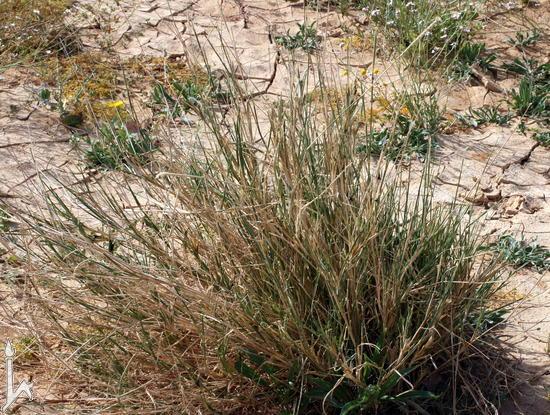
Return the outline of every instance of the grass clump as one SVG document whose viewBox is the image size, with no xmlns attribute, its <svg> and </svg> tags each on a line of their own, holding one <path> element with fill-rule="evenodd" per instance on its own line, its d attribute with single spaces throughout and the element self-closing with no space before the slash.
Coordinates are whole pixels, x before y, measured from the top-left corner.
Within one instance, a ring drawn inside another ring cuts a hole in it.
<svg viewBox="0 0 550 415">
<path fill-rule="evenodd" d="M 466 41 L 470 40 L 474 20 L 478 14 L 474 7 L 470 3 L 462 2 L 419 0 L 412 1 L 398 0 L 391 2 L 377 0 L 361 2 L 363 9 L 368 13 L 373 21 L 383 28 L 392 43 L 402 50 L 407 50 L 406 58 L 417 67 L 429 67 L 436 63 L 448 62 L 460 51 Z"/>
<path fill-rule="evenodd" d="M 295 34 L 291 35 L 289 30 L 286 35 L 275 36 L 275 41 L 277 44 L 282 46 L 286 49 L 292 51 L 292 50 L 301 49 L 308 53 L 311 53 L 318 49 L 320 42 L 320 38 L 314 25 L 315 24 L 302 23 L 304 24 L 298 24 L 298 30 Z"/>
<path fill-rule="evenodd" d="M 80 48 L 79 43 L 72 32 L 63 22 L 65 12 L 73 2 L 66 0 L 3 0 L 0 4 L 0 20 L 1 24 L 0 37 L 0 56 L 5 63 L 21 61 L 25 59 L 36 60 L 51 55 L 70 55 Z"/>
<path fill-rule="evenodd" d="M 505 261 L 517 267 L 531 267 L 540 272 L 550 270 L 550 250 L 540 246 L 538 243 L 534 242 L 529 243 L 523 239 L 519 240 L 510 235 L 504 235 L 499 238 L 495 248 L 495 250 L 501 254 Z"/>
<path fill-rule="evenodd" d="M 276 105 L 270 112 L 267 132 L 253 100 L 242 100 L 228 114 L 206 99 L 194 111 L 205 125 L 196 154 L 173 146 L 153 171 L 89 192 L 66 186 L 64 193 L 49 191 L 50 216 L 27 218 L 32 238 L 44 242 L 31 253 L 37 266 L 52 276 L 44 287 L 51 295 L 40 300 L 48 315 L 79 361 L 79 371 L 94 378 L 103 394 L 117 396 L 120 404 L 133 408 L 182 413 L 198 406 L 213 412 L 255 412 L 275 409 L 289 413 L 392 413 L 409 410 L 443 414 L 462 409 L 466 413 L 493 413 L 488 400 L 497 398 L 477 386 L 487 364 L 497 362 L 486 322 L 490 312 L 488 300 L 497 288 L 499 268 L 482 250 L 475 223 L 458 205 L 433 204 L 428 162 L 418 189 L 401 185 L 403 176 L 383 162 L 375 169 L 366 155 L 355 152 L 362 135 L 351 121 L 360 108 L 356 100 L 320 113 L 303 95 L 292 88 L 290 101 Z M 47 298 L 64 298 L 67 304 L 49 303 Z M 74 212 L 72 198 L 84 211 Z M 491 378 L 490 387 L 498 387 L 498 378 Z M 235 84 L 233 96 L 244 96 Z M 122 180 L 123 174 L 103 180 Z"/>
</svg>

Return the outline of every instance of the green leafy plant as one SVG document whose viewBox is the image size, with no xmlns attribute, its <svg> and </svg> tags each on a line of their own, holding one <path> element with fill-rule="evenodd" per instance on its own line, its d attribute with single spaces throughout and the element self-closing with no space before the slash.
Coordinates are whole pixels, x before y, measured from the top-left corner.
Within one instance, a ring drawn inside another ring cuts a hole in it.
<svg viewBox="0 0 550 415">
<path fill-rule="evenodd" d="M 502 112 L 499 107 L 489 106 L 483 106 L 483 107 L 475 109 L 470 108 L 468 112 L 469 113 L 457 115 L 457 119 L 466 125 L 475 128 L 488 124 L 495 124 L 501 126 L 508 125 L 510 120 L 513 118 L 513 114 L 506 112 Z"/>
<path fill-rule="evenodd" d="M 535 117 L 545 122 L 549 122 L 550 102 L 548 99 L 550 92 L 550 63 L 540 64 L 535 60 L 531 59 L 520 59 L 516 58 L 513 62 L 503 65 L 506 70 L 510 72 L 522 75 L 518 89 L 512 91 L 510 105 L 521 116 Z"/>
<path fill-rule="evenodd" d="M 495 247 L 496 251 L 502 255 L 503 259 L 517 267 L 530 267 L 534 268 L 540 272 L 550 270 L 550 250 L 540 246 L 538 243 L 534 242 L 529 243 L 523 239 L 519 240 L 510 235 L 502 235 L 499 239 Z"/>
<path fill-rule="evenodd" d="M 275 37 L 275 42 L 280 45 L 289 50 L 301 49 L 311 54 L 313 51 L 317 50 L 320 44 L 320 38 L 317 34 L 317 31 L 313 23 L 309 25 L 305 23 L 301 24 L 298 24 L 299 30 L 293 35 L 291 35 L 289 30 L 286 35 L 278 36 Z"/>
<path fill-rule="evenodd" d="M 103 124 L 99 129 L 99 138 L 95 140 L 90 139 L 86 140 L 89 147 L 85 152 L 85 158 L 89 167 L 98 167 L 108 169 L 116 170 L 129 167 L 133 164 L 146 164 L 150 159 L 150 155 L 157 147 L 155 142 L 146 130 L 142 129 L 138 131 L 130 131 L 124 123 L 120 122 L 113 122 L 108 124 Z"/>
<path fill-rule="evenodd" d="M 545 115 L 548 111 L 548 85 L 544 86 L 539 85 L 536 81 L 526 76 L 520 81 L 519 88 L 511 92 L 511 106 L 518 114 L 522 116 L 539 117 Z"/>
<path fill-rule="evenodd" d="M 523 75 L 531 75 L 535 72 L 539 65 L 537 60 L 523 57 L 521 58 L 515 58 L 512 62 L 503 64 L 502 68 L 508 72 Z"/>
<path fill-rule="evenodd" d="M 550 147 L 550 131 L 546 131 L 542 132 L 538 132 L 533 135 L 533 139 L 539 143 L 544 147 Z"/>
<path fill-rule="evenodd" d="M 491 64 L 496 60 L 496 55 L 493 53 L 487 53 L 486 46 L 484 43 L 467 42 L 464 43 L 458 52 L 451 66 L 451 78 L 459 80 L 468 79 L 472 73 L 472 68 L 475 64 L 485 71 L 491 71 L 496 68 Z"/>
<path fill-rule="evenodd" d="M 184 83 L 174 81 L 171 86 L 173 93 L 169 92 L 164 85 L 158 83 L 153 87 L 152 96 L 153 104 L 158 107 L 162 108 L 166 114 L 172 117 L 180 117 L 185 113 L 189 112 L 192 107 L 197 107 L 200 103 L 204 88 L 189 80 Z"/>
<path fill-rule="evenodd" d="M 424 158 L 429 153 L 430 149 L 436 147 L 436 142 L 435 131 L 417 124 L 409 117 L 399 114 L 394 127 L 386 127 L 379 131 L 372 131 L 366 138 L 366 144 L 362 144 L 357 147 L 357 151 L 377 155 L 383 155 L 392 160 L 407 158 L 414 154 Z"/>
<path fill-rule="evenodd" d="M 396 160 L 404 158 L 410 158 L 413 154 L 423 158 L 437 145 L 437 135 L 440 131 L 442 116 L 436 97 L 432 96 L 427 98 L 418 93 L 404 93 L 395 99 L 399 104 L 395 109 L 394 113 L 387 116 L 386 124 L 380 129 L 370 131 L 366 136 L 364 142 L 357 147 L 357 152 L 378 155 L 383 155 L 392 160 Z"/>
<path fill-rule="evenodd" d="M 516 32 L 515 38 L 509 38 L 508 43 L 517 48 L 522 50 L 526 47 L 535 45 L 541 36 L 541 32 L 536 28 L 528 32 L 522 32 L 520 31 Z"/>
</svg>

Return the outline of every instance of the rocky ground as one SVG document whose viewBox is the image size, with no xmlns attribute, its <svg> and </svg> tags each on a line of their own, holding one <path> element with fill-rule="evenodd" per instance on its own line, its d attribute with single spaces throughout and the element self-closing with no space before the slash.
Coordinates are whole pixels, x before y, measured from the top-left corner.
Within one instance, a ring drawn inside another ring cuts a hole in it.
<svg viewBox="0 0 550 415">
<path fill-rule="evenodd" d="M 274 35 L 283 34 L 305 20 L 315 23 L 323 39 L 322 51 L 315 58 L 343 83 L 367 69 L 371 72 L 372 51 L 369 45 L 355 45 L 350 49 L 350 37 L 368 23 L 360 12 L 345 16 L 335 12 L 320 12 L 304 8 L 303 4 L 274 0 L 193 1 L 185 0 L 143 0 L 103 1 L 76 0 L 64 17 L 76 30 L 83 46 L 81 53 L 118 62 L 136 58 L 145 63 L 147 59 L 190 60 L 200 63 L 202 52 L 214 68 L 222 68 L 218 54 L 223 50 L 239 65 L 237 71 L 246 81 L 250 90 L 263 93 L 256 99 L 268 101 L 286 95 L 291 74 L 284 62 L 276 64 L 278 49 L 273 40 Z M 517 119 L 508 126 L 471 129 L 451 129 L 441 136 L 437 154 L 439 193 L 443 200 L 458 189 L 462 199 L 474 205 L 476 210 L 485 214 L 484 228 L 487 233 L 522 232 L 527 239 L 535 238 L 542 245 L 550 248 L 550 150 L 518 131 Z M 71 132 L 60 120 L 59 113 L 40 103 L 36 96 L 50 74 L 20 65 L 0 72 L 0 199 L 24 204 L 44 181 L 54 186 L 53 176 L 73 174 L 76 180 L 89 177 L 79 169 L 80 157 L 71 140 Z M 532 415 L 550 413 L 550 274 L 527 269 L 516 274 L 507 290 L 511 298 L 518 300 L 504 333 L 532 387 L 524 386 L 524 396 L 518 395 L 519 410 L 510 402 L 501 413 L 522 413 Z M 499 58 L 514 57 L 516 50 L 505 41 L 527 22 L 533 22 L 546 33 L 541 45 L 532 55 L 544 61 L 550 49 L 550 3 L 542 0 L 538 7 L 510 10 L 487 17 L 482 38 L 490 49 L 497 51 Z M 33 374 L 36 386 L 36 402 L 24 405 L 28 413 L 56 413 L 62 409 L 70 412 L 83 400 L 89 404 L 94 399 L 70 394 L 63 373 L 51 373 L 31 356 L 16 370 L 19 378 Z M 4 312 L 0 317 L 4 338 L 11 337 L 20 342 L 28 336 L 30 327 L 24 313 L 33 311 L 23 296 L 25 281 L 21 276 L 24 266 L 7 251 L 3 256 L 2 272 L 6 281 L 1 291 Z M 506 101 L 506 91 L 515 86 L 516 79 L 501 76 L 494 80 L 501 92 L 494 92 L 482 84 L 457 86 L 441 85 L 442 99 L 450 116 L 485 104 Z M 131 87 L 139 116 L 144 122 L 156 122 L 145 104 L 149 98 L 147 86 L 138 82 Z M 392 62 L 381 61 L 375 64 L 389 81 L 397 74 Z M 189 126 L 165 125 L 165 129 L 184 138 Z M 306 71 L 308 55 L 297 57 Z"/>
</svg>

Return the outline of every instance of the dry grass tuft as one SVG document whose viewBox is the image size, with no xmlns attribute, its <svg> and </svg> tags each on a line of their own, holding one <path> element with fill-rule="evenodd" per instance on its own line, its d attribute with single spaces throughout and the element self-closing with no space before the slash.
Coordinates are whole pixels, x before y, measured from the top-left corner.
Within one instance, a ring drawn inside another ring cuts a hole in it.
<svg viewBox="0 0 550 415">
<path fill-rule="evenodd" d="M 71 31 L 64 23 L 64 14 L 73 2 L 69 0 L 5 0 L 0 3 L 0 20 L 1 24 L 0 39 L 0 56 L 4 63 L 17 62 L 24 60 L 38 60 L 50 55 L 69 55 L 80 49 L 79 42 Z"/>
<path fill-rule="evenodd" d="M 345 94 L 343 105 L 331 106 L 331 92 L 319 93 L 316 102 L 293 88 L 289 100 L 271 109 L 266 119 L 236 82 L 228 82 L 226 93 L 231 95 L 232 110 L 205 97 L 187 104 L 200 123 L 196 151 L 183 150 L 175 143 L 167 144 L 154 161 L 105 178 L 101 186 L 47 190 L 48 214 L 21 213 L 29 229 L 19 240 L 21 246 L 32 246 L 28 256 L 37 269 L 36 296 L 57 335 L 76 357 L 79 372 L 94 380 L 94 386 L 122 408 L 139 413 L 162 412 L 179 413 L 191 410 L 244 413 L 279 410 L 289 413 L 394 413 L 398 410 L 420 413 L 492 413 L 501 393 L 500 349 L 491 332 L 498 320 L 488 301 L 501 284 L 499 262 L 482 250 L 476 222 L 457 202 L 447 206 L 433 203 L 429 162 L 420 178 L 357 150 L 369 128 L 353 122 L 366 104 L 352 94 Z M 320 111 L 318 100 L 327 100 Z"/>
</svg>

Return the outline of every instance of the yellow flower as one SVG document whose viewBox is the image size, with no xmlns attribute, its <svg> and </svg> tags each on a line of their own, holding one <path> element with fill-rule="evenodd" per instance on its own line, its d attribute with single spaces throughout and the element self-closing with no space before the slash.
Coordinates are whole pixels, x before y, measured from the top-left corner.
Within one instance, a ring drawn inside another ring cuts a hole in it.
<svg viewBox="0 0 550 415">
<path fill-rule="evenodd" d="M 403 106 L 400 110 L 400 114 L 405 116 L 410 118 L 411 114 L 407 106 Z"/>
<path fill-rule="evenodd" d="M 124 102 L 122 100 L 119 100 L 115 101 L 107 102 L 105 105 L 105 107 L 110 108 L 124 108 L 125 106 Z"/>
<path fill-rule="evenodd" d="M 361 68 L 359 72 L 359 73 L 362 77 L 366 77 L 368 74 L 368 72 L 366 68 Z"/>
<path fill-rule="evenodd" d="M 380 70 L 378 69 L 374 69 L 373 71 L 373 75 L 377 75 L 380 74 Z"/>
<path fill-rule="evenodd" d="M 347 69 L 342 69 L 340 72 L 341 76 L 349 76 L 349 70 Z"/>
</svg>

